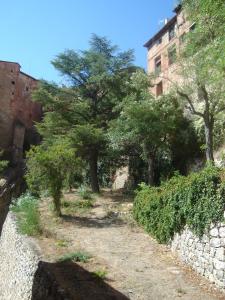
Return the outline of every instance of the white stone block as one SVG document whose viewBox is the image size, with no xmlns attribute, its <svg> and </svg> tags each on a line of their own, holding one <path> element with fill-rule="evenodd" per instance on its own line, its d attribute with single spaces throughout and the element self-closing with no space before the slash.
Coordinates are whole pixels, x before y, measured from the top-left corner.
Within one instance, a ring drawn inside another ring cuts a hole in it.
<svg viewBox="0 0 225 300">
<path fill-rule="evenodd" d="M 219 236 L 219 232 L 217 227 L 215 227 L 211 229 L 210 232 L 210 236 L 214 237 L 218 237 Z"/>
<path fill-rule="evenodd" d="M 223 238 L 225 238 L 225 227 L 221 227 L 219 230 L 219 236 Z"/>
<path fill-rule="evenodd" d="M 210 246 L 215 247 L 215 248 L 220 247 L 221 243 L 221 240 L 218 238 L 213 238 L 211 239 L 210 240 Z"/>
</svg>

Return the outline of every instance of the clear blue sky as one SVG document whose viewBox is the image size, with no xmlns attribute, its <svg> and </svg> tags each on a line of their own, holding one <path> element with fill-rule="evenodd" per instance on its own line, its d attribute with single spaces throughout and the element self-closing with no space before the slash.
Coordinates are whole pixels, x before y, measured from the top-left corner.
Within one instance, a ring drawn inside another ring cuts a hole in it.
<svg viewBox="0 0 225 300">
<path fill-rule="evenodd" d="M 122 51 L 131 48 L 135 50 L 136 64 L 146 68 L 146 50 L 143 45 L 154 33 L 160 29 L 160 20 L 173 15 L 172 11 L 175 0 L 10 0 L 1 0 L 1 6 L 0 29 L 0 60 L 6 60 L 19 62 L 23 71 L 35 77 L 60 82 L 61 78 L 50 62 L 58 53 L 62 52 L 66 49 L 87 49 L 91 33 L 95 33 L 101 36 L 107 36 L 113 43 L 118 45 Z"/>
</svg>

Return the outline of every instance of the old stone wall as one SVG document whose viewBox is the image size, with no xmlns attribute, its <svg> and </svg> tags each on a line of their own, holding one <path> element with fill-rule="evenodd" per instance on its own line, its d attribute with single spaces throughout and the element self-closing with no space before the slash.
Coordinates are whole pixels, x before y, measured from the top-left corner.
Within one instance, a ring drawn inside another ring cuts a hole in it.
<svg viewBox="0 0 225 300">
<path fill-rule="evenodd" d="M 197 272 L 206 277 L 212 282 L 214 282 L 218 287 L 225 288 L 225 224 L 219 222 L 219 224 L 211 226 L 211 230 L 201 238 L 199 238 L 195 235 L 187 228 L 180 234 L 176 234 L 172 242 L 171 246 L 172 250 L 177 252 L 181 260 L 193 267 Z"/>
<path fill-rule="evenodd" d="M 17 232 L 16 221 L 14 216 L 10 213 L 9 213 L 4 224 L 0 241 L 0 299 L 9 300 L 13 299 L 16 300 L 26 300 L 31 299 L 33 280 L 34 275 L 37 269 L 38 263 L 40 260 L 40 255 L 37 247 L 34 243 L 33 240 L 21 235 Z"/>
<path fill-rule="evenodd" d="M 59 283 L 55 279 L 54 273 L 50 269 L 49 264 L 41 260 L 41 253 L 37 244 L 33 239 L 18 233 L 15 216 L 10 212 L 9 212 L 5 222 L 3 228 L 0 240 L 0 299 L 5 300 L 56 300 L 71 299 L 60 287 Z"/>
</svg>

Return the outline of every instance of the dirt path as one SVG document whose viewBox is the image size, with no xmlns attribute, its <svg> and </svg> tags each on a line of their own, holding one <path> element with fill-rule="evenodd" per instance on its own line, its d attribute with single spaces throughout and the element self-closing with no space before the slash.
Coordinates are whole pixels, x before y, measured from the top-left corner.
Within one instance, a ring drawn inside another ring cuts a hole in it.
<svg viewBox="0 0 225 300">
<path fill-rule="evenodd" d="M 68 242 L 67 253 L 77 249 L 81 249 L 89 252 L 92 256 L 91 262 L 81 266 L 91 272 L 97 269 L 107 271 L 106 280 L 107 284 L 114 289 L 118 291 L 128 299 L 135 300 L 158 300 L 166 299 L 203 300 L 225 299 L 225 296 L 219 292 L 203 278 L 197 275 L 192 271 L 178 262 L 167 247 L 156 243 L 153 239 L 134 224 L 129 217 L 129 211 L 132 205 L 126 200 L 118 196 L 113 197 L 106 193 L 97 199 L 93 209 L 84 215 L 77 215 L 75 214 L 65 215 L 62 222 L 51 224 L 45 209 L 46 205 L 42 205 L 42 210 L 45 214 L 44 223 L 49 226 L 54 233 L 54 239 L 62 239 Z M 51 239 L 42 239 L 40 242 L 48 258 L 52 257 L 53 253 L 59 255 L 66 250 L 55 246 Z M 120 295 L 113 298 L 106 297 L 95 299 L 123 299 Z M 73 195 L 66 195 L 69 200 L 73 199 Z"/>
</svg>

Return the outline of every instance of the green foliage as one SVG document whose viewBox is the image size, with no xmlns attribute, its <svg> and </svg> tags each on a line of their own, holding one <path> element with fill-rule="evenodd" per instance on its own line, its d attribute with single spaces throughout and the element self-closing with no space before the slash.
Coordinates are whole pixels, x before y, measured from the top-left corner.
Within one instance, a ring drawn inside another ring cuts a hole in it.
<svg viewBox="0 0 225 300">
<path fill-rule="evenodd" d="M 83 185 L 81 185 L 78 190 L 78 193 L 81 198 L 85 200 L 90 200 L 92 199 L 92 195 L 90 191 L 87 186 Z"/>
<path fill-rule="evenodd" d="M 131 80 L 127 83 L 128 95 L 121 104 L 121 112 L 119 118 L 111 123 L 111 127 L 110 136 L 112 143 L 115 147 L 123 148 L 125 153 L 131 156 L 138 155 L 148 164 L 148 183 L 151 185 L 157 181 L 152 182 L 152 177 L 156 177 L 154 173 L 158 163 L 163 161 L 168 163 L 175 162 L 175 155 L 177 160 L 191 155 L 184 149 L 190 149 L 190 140 L 194 146 L 193 139 L 193 129 L 191 133 L 188 121 L 183 117 L 183 112 L 176 99 L 173 95 L 167 94 L 156 99 L 149 93 L 150 83 L 150 78 L 142 71 L 137 71 L 131 76 Z M 180 152 L 175 150 L 178 143 Z M 133 161 L 131 157 L 130 162 Z"/>
<path fill-rule="evenodd" d="M 52 63 L 53 65 L 67 81 L 67 86 L 59 86 L 45 82 L 43 82 L 33 95 L 35 101 L 41 102 L 45 113 L 43 123 L 38 125 L 38 130 L 45 140 L 50 140 L 55 136 L 67 134 L 71 140 L 79 155 L 86 162 L 90 169 L 87 173 L 90 178 L 91 185 L 94 192 L 99 192 L 98 176 L 98 163 L 100 158 L 106 156 L 108 151 L 109 143 L 107 136 L 107 132 L 110 120 L 115 119 L 119 113 L 115 109 L 116 105 L 121 102 L 125 92 L 125 83 L 133 69 L 132 65 L 133 57 L 133 51 L 119 52 L 117 47 L 104 37 L 93 35 L 90 41 L 90 46 L 88 50 L 84 51 L 80 51 L 68 50 L 56 56 Z"/>
<path fill-rule="evenodd" d="M 75 213 L 82 214 L 88 212 L 93 206 L 93 200 L 91 199 L 81 200 L 69 201 L 63 200 L 62 202 L 62 206 L 63 210 L 66 214 L 71 213 Z"/>
<path fill-rule="evenodd" d="M 17 199 L 13 201 L 12 205 L 11 206 L 11 211 L 15 213 L 17 217 L 18 228 L 19 230 L 22 234 L 26 234 L 30 236 L 35 236 L 41 234 L 41 232 L 40 217 L 38 209 L 38 200 L 28 192 L 28 193 L 24 194 Z"/>
<path fill-rule="evenodd" d="M 92 272 L 92 276 L 98 279 L 104 280 L 105 278 L 106 280 L 107 272 L 108 271 L 104 270 L 98 269 L 100 270 L 96 270 L 95 272 Z"/>
<path fill-rule="evenodd" d="M 78 251 L 78 252 L 69 253 L 64 255 L 57 260 L 60 262 L 66 262 L 70 261 L 77 262 L 81 262 L 85 263 L 89 261 L 88 260 L 92 257 L 90 255 L 85 252 Z"/>
<path fill-rule="evenodd" d="M 2 160 L 0 160 L 0 173 L 2 173 L 7 166 L 8 165 L 8 161 Z"/>
<path fill-rule="evenodd" d="M 225 203 L 224 199 L 225 195 L 224 171 L 212 166 L 208 166 L 198 173 L 193 173 L 186 177 L 176 175 L 159 187 L 155 188 L 142 184 L 135 198 L 133 214 L 135 219 L 151 234 L 161 242 L 168 242 L 176 232 L 180 232 L 186 224 L 195 233 L 200 236 L 209 229 L 211 223 L 222 221 L 224 211 Z"/>
<path fill-rule="evenodd" d="M 3 159 L 2 160 L 3 151 L 0 150 L 0 175 L 8 165 L 8 161 L 7 161 Z"/>
<path fill-rule="evenodd" d="M 70 146 L 69 140 L 61 138 L 62 139 L 56 139 L 54 143 L 47 145 L 44 142 L 42 145 L 31 148 L 27 155 L 28 160 L 27 163 L 27 169 L 26 180 L 30 189 L 34 192 L 38 193 L 47 190 L 53 199 L 55 212 L 58 216 L 61 215 L 60 206 L 61 206 L 60 201 L 61 201 L 63 185 L 67 178 L 66 174 L 73 172 L 80 172 L 82 164 L 80 159 L 76 155 L 75 149 Z"/>
</svg>

